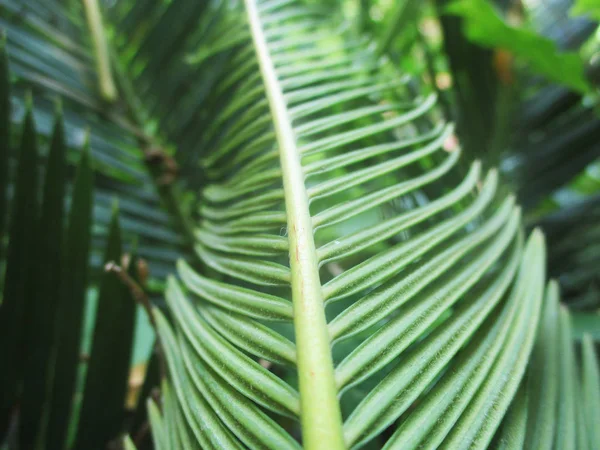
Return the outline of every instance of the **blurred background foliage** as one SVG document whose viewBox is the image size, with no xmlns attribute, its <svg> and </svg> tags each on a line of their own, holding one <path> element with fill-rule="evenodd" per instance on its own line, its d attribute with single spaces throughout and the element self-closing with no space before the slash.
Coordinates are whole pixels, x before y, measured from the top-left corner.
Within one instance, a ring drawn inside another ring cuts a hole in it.
<svg viewBox="0 0 600 450">
<path fill-rule="evenodd" d="M 461 146 L 475 158 L 481 158 L 485 164 L 499 166 L 506 182 L 518 194 L 529 227 L 542 226 L 549 242 L 549 275 L 560 280 L 563 299 L 572 309 L 597 310 L 600 303 L 599 278 L 600 248 L 598 238 L 600 234 L 600 122 L 598 106 L 598 86 L 600 79 L 600 37 L 597 2 L 561 0 L 439 0 L 424 2 L 363 0 L 344 4 L 346 15 L 373 37 L 376 46 L 405 71 L 416 75 L 423 74 L 421 82 L 433 84 L 440 95 L 446 114 L 456 120 Z"/>
<path fill-rule="evenodd" d="M 229 2 L 128 0 L 102 2 L 114 79 L 121 98 L 111 103 L 99 91 L 93 39 L 81 2 L 66 0 L 0 0 L 0 28 L 6 36 L 5 48 L 11 65 L 0 84 L 6 96 L 6 127 L 0 171 L 0 281 L 2 321 L 8 324 L 5 274 L 10 263 L 10 242 L 18 227 L 7 222 L 21 177 L 50 176 L 51 144 L 58 123 L 63 131 L 64 193 L 55 195 L 64 200 L 63 228 L 68 227 L 71 197 L 75 198 L 77 167 L 85 164 L 82 148 L 88 148 L 93 179 L 90 195 L 89 285 L 76 298 L 82 312 L 68 325 L 56 323 L 49 329 L 28 328 L 33 343 L 66 327 L 83 330 L 71 338 L 70 363 L 63 369 L 79 377 L 69 393 L 81 414 L 66 413 L 71 422 L 64 424 L 56 449 L 66 439 L 82 448 L 95 448 L 78 441 L 76 422 L 89 427 L 89 412 L 110 403 L 115 411 L 127 400 L 127 414 L 117 413 L 96 429 L 111 434 L 98 437 L 98 449 L 124 431 L 131 433 L 139 447 L 149 446 L 143 401 L 157 384 L 158 364 L 155 357 L 147 370 L 154 339 L 152 329 L 130 286 L 103 270 L 108 261 L 124 265 L 122 255 L 127 253 L 132 276 L 151 300 L 160 306 L 165 275 L 173 273 L 176 259 L 190 250 L 189 217 L 195 215 L 193 192 L 202 187 L 203 178 L 197 162 L 203 151 L 200 135 L 211 119 L 206 99 L 225 66 L 226 54 L 217 55 L 207 64 L 197 63 L 222 46 L 227 47 L 235 35 L 207 45 L 217 8 L 229 8 Z M 574 338 L 579 339 L 586 330 L 599 340 L 600 273 L 600 111 L 598 101 L 600 78 L 600 10 L 595 0 L 305 0 L 331 11 L 332 16 L 361 31 L 381 57 L 389 58 L 402 72 L 413 75 L 409 88 L 416 94 L 423 83 L 435 87 L 444 113 L 457 123 L 457 137 L 465 151 L 488 166 L 499 165 L 508 189 L 517 192 L 529 228 L 541 226 L 548 238 L 548 275 L 559 279 L 563 300 L 573 312 Z M 124 319 L 120 370 L 102 350 L 116 343 L 101 339 L 103 323 L 111 323 L 117 317 Z M 22 129 L 35 127 L 40 153 L 19 176 L 23 161 Z M 112 399 L 102 398 L 104 370 L 116 373 L 123 388 Z M 0 434 L 14 427 L 15 399 L 5 398 Z M 40 227 L 45 199 L 36 199 L 37 209 L 21 214 L 31 227 Z M 132 306 L 124 313 L 106 306 L 107 289 Z M 37 397 L 26 414 L 54 414 L 42 397 Z M 31 383 L 54 379 L 54 371 L 42 360 L 43 369 Z M 26 383 L 24 369 L 14 373 L 12 383 Z M 27 436 L 31 429 L 23 428 L 8 436 Z M 85 383 L 86 368 L 94 366 L 94 372 Z M 26 266 L 36 276 L 45 268 Z M 62 233 L 40 237 L 50 242 Z M 46 268 L 54 260 L 46 254 Z M 118 197 L 118 224 L 114 202 Z"/>
</svg>

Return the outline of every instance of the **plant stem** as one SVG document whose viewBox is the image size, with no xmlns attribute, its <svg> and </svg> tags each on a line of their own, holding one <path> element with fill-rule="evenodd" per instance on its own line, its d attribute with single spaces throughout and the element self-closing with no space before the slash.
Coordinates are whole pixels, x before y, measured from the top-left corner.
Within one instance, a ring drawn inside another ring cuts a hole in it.
<svg viewBox="0 0 600 450">
<path fill-rule="evenodd" d="M 153 180 L 156 188 L 163 204 L 185 241 L 186 249 L 192 249 L 195 243 L 194 228 L 188 216 L 181 207 L 182 198 L 180 190 L 174 181 L 166 183 L 163 181 L 164 177 L 164 167 L 153 165 L 146 157 L 146 165 Z M 143 150 L 147 153 L 150 148 L 148 145 L 144 146 L 144 142 L 139 142 Z M 154 137 L 148 137 L 152 143 L 157 141 Z M 167 155 L 166 158 L 172 158 Z"/>
<path fill-rule="evenodd" d="M 133 87 L 112 48 L 112 60 L 116 76 L 123 95 L 122 99 L 127 109 L 128 119 L 132 121 L 136 130 L 135 134 L 139 145 L 146 156 L 145 160 L 146 166 L 156 188 L 163 205 L 174 222 L 177 230 L 184 237 L 186 249 L 192 249 L 195 242 L 193 227 L 189 217 L 185 214 L 181 207 L 181 194 L 178 189 L 175 182 L 164 183 L 164 168 L 160 161 L 157 165 L 156 159 L 148 158 L 150 150 L 158 151 L 167 159 L 171 158 L 163 149 L 156 136 L 146 134 L 145 129 L 147 115 L 141 109 L 141 100 L 137 97 Z"/>
<path fill-rule="evenodd" d="M 117 99 L 117 90 L 112 76 L 106 34 L 103 26 L 101 12 L 98 4 L 98 0 L 83 0 L 87 20 L 91 35 L 94 48 L 101 95 L 106 101 L 113 102 Z"/>
<path fill-rule="evenodd" d="M 290 253 L 291 281 L 297 351 L 297 358 L 301 403 L 301 420 L 304 449 L 340 450 L 345 448 L 342 432 L 341 414 L 337 397 L 332 359 L 315 248 L 312 225 L 300 156 L 281 88 L 270 56 L 255 0 L 245 0 L 249 24 L 274 123 L 279 149 L 285 196 Z"/>
</svg>

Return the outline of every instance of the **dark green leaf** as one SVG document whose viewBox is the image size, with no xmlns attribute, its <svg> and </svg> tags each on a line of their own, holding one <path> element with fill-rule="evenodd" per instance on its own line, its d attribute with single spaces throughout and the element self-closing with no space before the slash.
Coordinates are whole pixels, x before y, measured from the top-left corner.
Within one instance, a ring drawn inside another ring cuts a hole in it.
<svg viewBox="0 0 600 450">
<path fill-rule="evenodd" d="M 23 127 L 15 185 L 15 192 L 13 197 L 6 270 L 3 300 L 0 310 L 0 360 L 4 366 L 0 373 L 0 388 L 3 392 L 0 396 L 0 430 L 4 430 L 18 393 L 18 387 L 23 375 L 26 330 L 24 320 L 25 307 L 35 293 L 36 275 L 36 243 L 38 212 L 38 156 L 37 141 L 32 111 L 32 100 L 29 99 Z"/>
<path fill-rule="evenodd" d="M 583 338 L 582 343 L 582 376 L 583 412 L 585 420 L 589 444 L 591 449 L 600 442 L 600 429 L 598 426 L 598 419 L 600 416 L 600 368 L 595 348 L 592 340 L 590 336 L 586 334 Z"/>
<path fill-rule="evenodd" d="M 55 345 L 57 310 L 62 291 L 62 255 L 64 199 L 67 167 L 62 114 L 60 110 L 57 116 L 47 161 L 40 220 L 35 233 L 37 249 L 37 256 L 35 260 L 35 294 L 26 305 L 25 322 L 27 333 L 25 370 L 20 412 L 20 444 L 25 448 L 34 448 L 36 439 L 43 439 L 44 431 L 45 407 L 49 400 L 49 389 L 52 385 L 53 373 L 53 359 L 56 349 Z"/>
<path fill-rule="evenodd" d="M 49 450 L 63 450 L 68 428 L 72 414 L 72 407 L 78 368 L 80 359 L 81 335 L 88 277 L 89 252 L 91 241 L 93 186 L 93 175 L 90 158 L 89 148 L 86 146 L 83 150 L 76 175 L 68 221 L 64 250 L 62 295 L 58 306 L 57 335 L 54 379 L 48 424 L 47 446 Z"/>
<path fill-rule="evenodd" d="M 96 320 L 78 427 L 74 448 L 81 450 L 102 450 L 123 431 L 124 408 L 130 364 L 136 306 L 128 287 L 113 272 L 107 271 L 102 276 L 100 287 Z M 104 261 L 120 263 L 122 255 L 121 235 L 116 207 L 111 222 L 108 241 Z M 130 266 L 135 266 L 133 259 Z"/>
<path fill-rule="evenodd" d="M 600 314 L 596 312 L 584 313 L 586 312 L 575 312 L 571 314 L 571 321 L 573 337 L 574 339 L 581 340 L 586 333 L 596 342 L 600 340 Z"/>
<path fill-rule="evenodd" d="M 9 156 L 11 152 L 10 131 L 10 117 L 11 113 L 10 108 L 10 85 L 8 61 L 6 47 L 6 36 L 1 34 L 0 39 L 0 262 L 4 258 L 5 232 L 8 199 L 7 198 L 7 190 L 9 183 Z"/>
</svg>

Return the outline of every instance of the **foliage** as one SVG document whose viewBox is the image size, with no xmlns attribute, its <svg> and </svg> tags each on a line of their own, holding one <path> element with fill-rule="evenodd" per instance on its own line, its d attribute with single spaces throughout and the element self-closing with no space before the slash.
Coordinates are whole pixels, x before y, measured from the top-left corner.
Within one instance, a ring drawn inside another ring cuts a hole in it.
<svg viewBox="0 0 600 450">
<path fill-rule="evenodd" d="M 596 144 L 600 131 L 600 122 L 594 110 L 593 95 L 584 96 L 568 87 L 546 81 L 538 72 L 525 70 L 514 62 L 513 55 L 502 48 L 484 49 L 461 32 L 461 18 L 442 14 L 440 18 L 444 33 L 445 48 L 453 78 L 454 110 L 462 140 L 468 152 L 500 166 L 503 176 L 513 188 L 525 210 L 528 227 L 541 226 L 549 242 L 549 275 L 560 280 L 564 302 L 577 309 L 592 309 L 598 306 L 596 259 L 598 245 L 596 223 L 598 199 L 596 169 L 599 153 Z M 590 58 L 596 47 L 593 36 L 579 48 L 597 25 L 585 19 L 568 20 L 566 13 L 569 7 L 568 2 L 555 2 L 526 10 L 524 18 L 536 32 L 554 39 L 558 48 L 576 50 L 585 58 Z M 592 81 L 594 68 L 588 63 L 587 77 Z"/>
<path fill-rule="evenodd" d="M 576 1 L 571 10 L 571 15 L 588 15 L 596 20 L 600 20 L 600 7 L 596 1 L 592 0 L 576 0 Z"/>
<path fill-rule="evenodd" d="M 37 100 L 33 113 L 41 139 L 49 139 L 52 128 L 55 98 L 61 97 L 66 142 L 69 149 L 67 156 L 70 176 L 74 173 L 74 164 L 79 160 L 76 149 L 81 148 L 89 131 L 90 150 L 95 169 L 94 220 L 92 247 L 93 277 L 99 272 L 111 218 L 113 197 L 118 195 L 121 221 L 126 251 L 131 251 L 130 244 L 136 239 L 138 255 L 149 263 L 150 286 L 158 288 L 181 252 L 185 237 L 171 215 L 165 212 L 161 205 L 165 202 L 153 181 L 154 177 L 160 177 L 163 171 L 160 162 L 146 162 L 144 149 L 149 146 L 156 149 L 163 148 L 158 140 L 150 140 L 142 146 L 140 141 L 145 135 L 127 119 L 127 109 L 123 106 L 107 107 L 97 89 L 98 82 L 84 14 L 78 1 L 73 3 L 71 9 L 59 2 L 17 0 L 0 2 L 0 25 L 6 32 L 13 81 L 12 100 L 12 119 L 16 122 L 22 120 L 25 92 L 31 91 Z M 155 172 L 149 172 L 150 164 Z"/>
<path fill-rule="evenodd" d="M 103 448 L 125 430 L 124 403 L 129 374 L 136 305 L 128 287 L 112 273 L 102 275 L 92 348 L 83 391 L 77 381 L 81 369 L 82 329 L 88 284 L 93 204 L 93 173 L 88 139 L 81 154 L 71 192 L 67 196 L 67 151 L 63 114 L 59 103 L 47 153 L 40 152 L 33 113 L 34 101 L 28 96 L 18 152 L 10 214 L 5 275 L 0 310 L 0 356 L 5 364 L 2 370 L 0 432 L 13 448 L 63 449 L 70 439 L 69 434 L 75 432 L 77 437 L 76 448 Z M 6 140 L 3 154 L 7 159 L 13 155 L 9 105 L 10 95 L 5 45 L 3 41 L 1 51 L 2 65 L 3 127 Z M 115 208 L 104 261 L 120 263 L 122 258 L 120 231 Z M 44 168 L 44 184 L 40 187 L 38 167 Z M 81 396 L 81 411 L 74 400 Z M 7 176 L 2 181 L 5 187 L 10 187 Z M 70 209 L 65 213 L 66 196 Z M 135 260 L 129 264 L 137 269 Z"/>
<path fill-rule="evenodd" d="M 505 50 L 525 60 L 533 70 L 551 80 L 583 93 L 588 92 L 590 88 L 584 73 L 584 68 L 581 58 L 575 53 L 561 52 L 557 50 L 554 42 L 526 29 L 508 26 L 496 13 L 492 4 L 485 0 L 457 0 L 447 6 L 446 12 L 458 15 L 464 19 L 465 33 L 469 39 L 487 48 L 497 48 Z"/>
<path fill-rule="evenodd" d="M 235 65 L 221 81 L 225 87 L 241 83 L 232 93 L 224 87 L 215 89 L 221 109 L 205 136 L 212 149 L 203 162 L 212 181 L 204 190 L 196 250 L 204 263 L 223 277 L 224 283 L 180 263 L 179 275 L 188 293 L 172 278 L 167 289 L 167 302 L 174 316 L 174 325 L 158 315 L 159 330 L 169 366 L 172 397 L 157 428 L 184 419 L 186 426 L 165 445 L 185 447 L 196 440 L 206 447 L 295 448 L 295 443 L 280 425 L 286 416 L 297 417 L 302 425 L 303 443 L 307 448 L 360 446 L 370 442 L 376 448 L 407 448 L 424 444 L 460 447 L 462 442 L 476 442 L 481 448 L 490 444 L 503 418 L 523 375 L 533 341 L 541 301 L 543 273 L 538 278 L 525 268 L 539 267 L 543 249 L 536 233 L 522 255 L 516 214 L 510 218 L 510 199 L 485 221 L 476 222 L 468 235 L 453 235 L 494 203 L 495 178 L 492 172 L 474 203 L 463 203 L 453 195 L 479 178 L 479 165 L 448 196 L 387 220 L 384 212 L 343 227 L 333 227 L 411 188 L 415 197 L 440 195 L 434 183 L 416 181 L 446 165 L 433 159 L 448 135 L 425 114 L 421 131 L 432 138 L 407 138 L 418 146 L 403 156 L 390 155 L 405 140 L 406 126 L 394 136 L 387 133 L 388 127 L 418 121 L 427 110 L 427 100 L 408 112 L 379 117 L 380 105 L 407 104 L 401 93 L 361 86 L 386 86 L 395 70 L 388 66 L 371 73 L 369 51 L 357 43 L 347 50 L 316 15 L 293 2 L 258 5 L 246 3 L 253 44 L 237 42 L 228 57 Z M 289 323 L 292 312 L 281 285 L 292 291 L 294 335 L 270 324 L 274 319 Z M 423 161 L 407 174 L 406 188 L 393 182 L 391 170 L 410 168 L 403 161 Z M 448 204 L 442 223 L 428 227 L 422 220 L 442 211 L 431 206 Z M 477 335 L 503 337 L 485 342 L 475 337 L 462 357 L 454 358 L 460 347 Z M 340 421 L 335 398 L 342 395 L 343 440 L 335 433 Z M 320 295 L 327 305 L 342 305 L 325 320 Z M 286 375 L 290 362 L 298 367 L 298 385 Z M 400 417 L 404 417 L 389 439 L 382 433 Z M 334 340 L 333 355 L 321 339 L 325 332 Z M 260 406 L 283 418 L 275 422 L 260 412 Z M 270 372 L 246 354 L 269 361 Z M 401 241 L 388 240 L 402 230 L 408 233 Z M 459 150 L 455 150 L 445 157 L 453 166 Z M 290 243 L 277 234 L 282 226 L 286 228 Z M 307 180 L 298 177 L 300 160 Z M 510 335 L 499 331 L 512 322 Z M 531 308 L 518 313 L 510 305 Z M 287 426 L 288 433 L 297 434 L 294 424 Z M 334 389 L 328 379 L 332 364 Z M 418 398 L 419 408 L 407 411 Z M 193 294 L 195 308 L 185 298 Z M 497 314 L 485 320 L 495 305 Z M 353 61 L 366 61 L 362 70 Z M 344 406 L 344 397 L 357 399 Z M 546 410 L 532 403 L 532 411 Z M 447 410 L 439 398 L 448 399 Z"/>
<path fill-rule="evenodd" d="M 374 46 L 357 33 L 377 29 L 362 13 L 359 27 L 340 24 L 339 3 L 294 0 L 120 1 L 99 11 L 97 2 L 0 2 L 13 74 L 13 95 L 4 71 L 4 104 L 2 130 L 20 123 L 24 104 L 23 152 L 6 151 L 0 169 L 11 174 L 0 186 L 12 196 L 5 285 L 37 303 L 27 310 L 37 324 L 27 355 L 41 371 L 19 372 L 1 388 L 13 402 L 22 379 L 41 379 L 36 391 L 23 390 L 20 448 L 63 448 L 74 389 L 58 382 L 59 373 L 74 383 L 84 291 L 89 284 L 99 285 L 99 308 L 81 409 L 75 411 L 68 448 L 103 448 L 127 429 L 124 448 L 308 448 L 592 448 L 596 440 L 600 384 L 597 356 L 588 331 L 597 332 L 598 318 L 574 316 L 561 304 L 558 284 L 545 278 L 546 241 L 540 230 L 527 231 L 520 208 L 499 174 L 458 146 L 453 125 L 446 122 L 433 90 L 398 69 L 411 64 L 413 40 L 423 52 L 429 50 L 414 28 L 397 33 L 396 28 L 414 23 L 422 8 L 400 1 Z M 127 418 L 124 409 L 136 301 L 144 305 L 159 336 L 160 352 L 153 357 L 136 413 Z M 61 95 L 64 142 L 39 160 L 34 144 L 51 140 L 48 98 Z M 5 295 L 1 308 L 3 332 L 22 333 L 19 296 Z M 29 207 L 42 186 L 36 186 L 39 169 L 48 185 L 40 213 Z M 88 172 L 84 197 L 79 176 L 71 189 L 71 166 L 78 161 Z M 64 196 L 71 197 L 66 245 L 61 245 Z M 74 308 L 51 306 L 61 285 Z M 83 130 L 89 125 L 89 153 L 77 149 Z M 149 262 L 151 285 L 146 282 L 139 255 Z M 2 337 L 0 344 L 15 356 L 13 339 Z M 94 270 L 85 278 L 88 247 Z M 56 260 L 72 267 L 43 270 Z M 55 388 L 45 390 L 43 381 L 55 376 Z M 119 198 L 120 220 L 113 211 L 113 197 Z M 75 238 L 88 240 L 88 245 L 68 244 Z M 35 104 L 25 96 L 29 89 L 37 96 Z M 420 62 L 409 72 L 421 76 Z M 426 61 L 431 79 L 436 65 Z M 123 246 L 138 235 L 138 245 Z M 550 120 L 543 126 L 563 130 Z M 17 316 L 4 313 L 11 304 Z"/>
</svg>

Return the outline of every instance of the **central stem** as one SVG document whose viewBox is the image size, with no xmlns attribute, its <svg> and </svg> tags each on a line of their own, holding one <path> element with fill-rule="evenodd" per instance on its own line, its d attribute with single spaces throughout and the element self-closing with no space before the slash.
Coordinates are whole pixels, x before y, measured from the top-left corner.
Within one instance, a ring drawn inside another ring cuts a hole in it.
<svg viewBox="0 0 600 450">
<path fill-rule="evenodd" d="M 101 94 L 106 101 L 111 102 L 117 100 L 117 90 L 112 77 L 107 40 L 105 29 L 102 23 L 102 18 L 99 5 L 97 0 L 83 0 L 86 15 L 92 38 L 95 54 Z"/>
<path fill-rule="evenodd" d="M 301 420 L 304 447 L 309 450 L 339 450 L 345 448 L 342 432 L 342 423 L 334 377 L 334 372 L 316 255 L 312 224 L 300 155 L 282 91 L 267 45 L 257 8 L 254 0 L 245 0 L 249 24 L 277 136 L 285 196 L 290 253 L 291 282 L 297 352 L 297 362 L 301 400 Z"/>
</svg>

